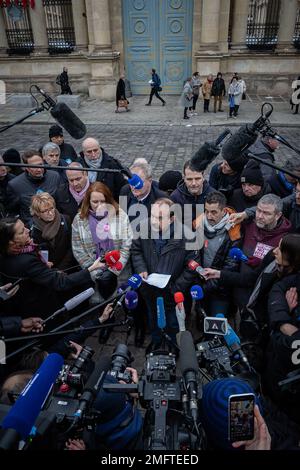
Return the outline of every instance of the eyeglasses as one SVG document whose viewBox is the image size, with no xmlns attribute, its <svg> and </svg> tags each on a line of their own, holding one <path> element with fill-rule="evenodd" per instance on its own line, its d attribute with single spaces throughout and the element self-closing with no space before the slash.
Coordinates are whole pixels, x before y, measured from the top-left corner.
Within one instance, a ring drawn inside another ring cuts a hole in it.
<svg viewBox="0 0 300 470">
<path fill-rule="evenodd" d="M 39 211 L 41 214 L 53 212 L 55 209 L 54 207 L 49 207 L 51 208 L 48 208 L 42 211 L 42 210 Z"/>
</svg>

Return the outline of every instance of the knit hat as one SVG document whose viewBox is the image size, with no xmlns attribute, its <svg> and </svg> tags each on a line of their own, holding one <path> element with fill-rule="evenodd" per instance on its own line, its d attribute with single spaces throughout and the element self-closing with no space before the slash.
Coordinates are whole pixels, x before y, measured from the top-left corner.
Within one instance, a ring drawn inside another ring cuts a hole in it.
<svg viewBox="0 0 300 470">
<path fill-rule="evenodd" d="M 203 387 L 203 393 L 201 405 L 201 416 L 204 429 L 212 445 L 218 448 L 227 449 L 233 449 L 231 444 L 228 439 L 228 430 L 229 426 L 228 415 L 228 408 L 229 396 L 232 395 L 250 393 L 254 393 L 252 387 L 246 382 L 237 378 L 226 378 L 224 379 L 218 379 L 210 382 Z"/>
<path fill-rule="evenodd" d="M 167 171 L 160 177 L 159 182 L 159 189 L 163 191 L 175 190 L 177 188 L 177 184 L 182 180 L 182 175 L 180 171 L 170 170 L 168 171 Z"/>
<path fill-rule="evenodd" d="M 264 183 L 264 179 L 261 171 L 259 165 L 255 162 L 249 162 L 245 168 L 244 169 L 241 175 L 241 183 L 247 183 L 259 186 L 263 187 Z"/>
<path fill-rule="evenodd" d="M 55 137 L 58 136 L 63 136 L 63 130 L 61 126 L 54 124 L 56 125 L 52 125 L 49 130 L 49 138 Z"/>
<path fill-rule="evenodd" d="M 15 149 L 13 148 L 9 148 L 11 149 L 6 150 L 2 156 L 4 163 L 21 163 L 20 153 Z"/>
</svg>

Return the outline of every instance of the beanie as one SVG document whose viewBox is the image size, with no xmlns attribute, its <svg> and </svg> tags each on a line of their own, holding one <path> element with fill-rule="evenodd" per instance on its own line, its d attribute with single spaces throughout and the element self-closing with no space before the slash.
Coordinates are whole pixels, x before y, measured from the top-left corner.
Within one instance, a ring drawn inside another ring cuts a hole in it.
<svg viewBox="0 0 300 470">
<path fill-rule="evenodd" d="M 180 171 L 170 170 L 168 171 L 167 171 L 160 177 L 159 182 L 159 189 L 166 192 L 170 190 L 174 191 L 177 187 L 177 185 L 182 179 L 182 175 Z"/>
<path fill-rule="evenodd" d="M 49 138 L 55 137 L 58 136 L 63 136 L 63 130 L 61 126 L 54 124 L 56 125 L 52 125 L 49 130 Z"/>
<path fill-rule="evenodd" d="M 218 379 L 208 383 L 203 388 L 203 393 L 201 405 L 201 416 L 204 429 L 212 445 L 218 448 L 227 449 L 233 449 L 229 439 L 229 429 L 228 410 L 229 396 L 232 395 L 250 393 L 254 393 L 253 389 L 247 382 L 237 378 L 227 378 L 223 379 Z"/>
<path fill-rule="evenodd" d="M 250 162 L 247 165 L 244 169 L 241 175 L 241 183 L 247 183 L 259 186 L 263 186 L 264 184 L 264 179 L 261 171 L 259 165 L 254 162 Z"/>
</svg>

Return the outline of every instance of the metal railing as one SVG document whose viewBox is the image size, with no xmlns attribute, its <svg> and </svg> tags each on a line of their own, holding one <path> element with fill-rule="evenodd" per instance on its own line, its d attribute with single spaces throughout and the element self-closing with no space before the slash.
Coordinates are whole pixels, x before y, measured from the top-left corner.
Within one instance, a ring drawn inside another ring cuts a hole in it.
<svg viewBox="0 0 300 470">
<path fill-rule="evenodd" d="M 0 12 L 3 16 L 8 45 L 7 53 L 10 55 L 29 55 L 34 49 L 34 42 L 30 19 L 28 11 L 28 7 L 23 8 L 21 0 L 20 2 L 9 5 L 3 4 L 3 8 L 0 9 Z"/>
<path fill-rule="evenodd" d="M 246 44 L 249 49 L 260 50 L 274 50 L 276 47 L 278 39 L 280 3 L 280 0 L 250 0 L 247 28 Z"/>
<path fill-rule="evenodd" d="M 71 0 L 43 0 L 43 3 L 45 11 L 47 31 L 48 41 L 48 50 L 50 54 L 71 53 L 74 49 L 76 44 L 75 41 L 75 35 L 73 19 L 72 2 Z"/>
<path fill-rule="evenodd" d="M 296 19 L 295 26 L 294 34 L 293 39 L 293 43 L 295 47 L 295 48 L 300 49 L 300 6 L 299 6 Z"/>
</svg>

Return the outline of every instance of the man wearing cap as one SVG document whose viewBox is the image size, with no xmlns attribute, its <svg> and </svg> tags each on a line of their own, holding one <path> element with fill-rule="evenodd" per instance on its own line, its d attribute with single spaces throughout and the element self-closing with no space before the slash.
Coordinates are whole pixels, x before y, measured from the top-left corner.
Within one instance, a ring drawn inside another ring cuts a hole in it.
<svg viewBox="0 0 300 470">
<path fill-rule="evenodd" d="M 56 124 L 50 127 L 49 132 L 49 137 L 50 141 L 58 145 L 60 149 L 60 158 L 64 160 L 69 164 L 74 161 L 78 161 L 78 156 L 73 146 L 70 144 L 64 142 L 63 131 L 62 127 Z"/>
<path fill-rule="evenodd" d="M 238 212 L 243 212 L 245 209 L 256 205 L 259 200 L 262 196 L 271 192 L 271 189 L 268 183 L 265 183 L 262 173 L 260 169 L 259 164 L 250 161 L 244 169 L 241 175 L 241 180 L 242 188 L 236 189 L 233 192 L 232 196 L 228 200 L 228 205 L 233 208 Z"/>
</svg>

